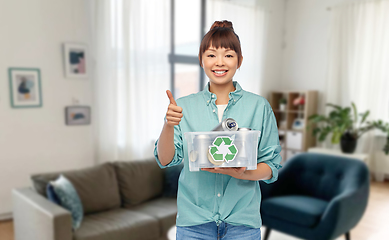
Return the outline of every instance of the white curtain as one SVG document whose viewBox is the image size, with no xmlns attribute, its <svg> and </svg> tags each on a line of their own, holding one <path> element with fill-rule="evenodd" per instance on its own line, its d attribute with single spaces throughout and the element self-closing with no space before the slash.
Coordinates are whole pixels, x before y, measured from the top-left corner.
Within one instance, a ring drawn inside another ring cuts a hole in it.
<svg viewBox="0 0 389 240">
<path fill-rule="evenodd" d="M 241 44 L 243 58 L 243 62 L 240 69 L 235 73 L 234 80 L 239 82 L 243 89 L 265 96 L 265 92 L 261 91 L 261 87 L 265 82 L 263 78 L 264 72 L 263 68 L 264 54 L 264 48 L 266 36 L 268 13 L 265 5 L 266 1 L 258 0 L 251 1 L 225 0 L 207 0 L 207 6 L 206 27 L 205 32 L 207 32 L 215 21 L 227 20 L 232 22 L 235 31 L 239 37 Z"/>
<path fill-rule="evenodd" d="M 168 101 L 165 91 L 170 88 L 170 69 L 168 61 L 168 55 L 170 51 L 170 0 L 150 0 L 146 1 L 128 0 L 112 0 L 100 1 L 90 1 L 93 42 L 92 51 L 95 63 L 95 107 L 94 115 L 96 131 L 96 155 L 98 162 L 121 160 L 144 159 L 153 156 L 154 141 L 158 138 L 163 125 L 163 119 L 166 112 Z"/>
<path fill-rule="evenodd" d="M 389 120 L 389 39 L 389 1 L 385 0 L 377 0 L 375 1 L 362 1 L 357 3 L 339 6 L 332 9 L 331 38 L 330 45 L 329 68 L 327 95 L 326 98 L 327 102 L 339 104 L 345 106 L 351 104 L 352 100 L 361 111 L 370 110 L 372 118 L 377 119 Z"/>
<path fill-rule="evenodd" d="M 351 106 L 351 102 L 355 102 L 359 113 L 370 110 L 369 120 L 376 120 L 381 119 L 385 121 L 389 121 L 389 33 L 388 29 L 389 23 L 389 0 L 371 0 L 369 1 L 360 1 L 355 3 L 342 5 L 332 8 L 329 53 L 329 65 L 328 78 L 326 94 L 326 103 L 332 103 L 344 106 Z M 370 132 L 362 137 L 358 142 L 357 152 L 371 152 L 374 133 Z"/>
</svg>

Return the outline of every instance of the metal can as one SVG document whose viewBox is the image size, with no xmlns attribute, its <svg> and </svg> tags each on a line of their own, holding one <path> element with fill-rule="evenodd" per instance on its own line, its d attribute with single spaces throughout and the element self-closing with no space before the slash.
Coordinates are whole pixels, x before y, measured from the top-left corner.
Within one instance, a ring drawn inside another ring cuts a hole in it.
<svg viewBox="0 0 389 240">
<path fill-rule="evenodd" d="M 233 119 L 231 118 L 227 118 L 222 121 L 213 129 L 210 131 L 236 131 L 238 130 L 238 126 L 237 122 Z"/>
<path fill-rule="evenodd" d="M 205 134 L 200 134 L 193 137 L 193 151 L 189 154 L 190 161 L 194 162 L 198 161 L 197 165 L 204 164 L 208 163 L 208 158 L 206 153 L 208 152 L 209 145 L 211 144 L 211 140 L 209 136 Z"/>
<path fill-rule="evenodd" d="M 238 131 L 250 131 L 253 129 L 249 128 L 238 128 Z"/>
<path fill-rule="evenodd" d="M 239 153 L 239 157 L 240 157 L 242 161 L 246 161 L 247 160 L 247 156 L 246 149 L 247 145 L 246 142 L 249 141 L 248 136 L 249 135 L 248 131 L 251 131 L 251 128 L 238 128 L 239 133 L 240 132 L 236 143 L 239 147 L 240 151 Z"/>
</svg>

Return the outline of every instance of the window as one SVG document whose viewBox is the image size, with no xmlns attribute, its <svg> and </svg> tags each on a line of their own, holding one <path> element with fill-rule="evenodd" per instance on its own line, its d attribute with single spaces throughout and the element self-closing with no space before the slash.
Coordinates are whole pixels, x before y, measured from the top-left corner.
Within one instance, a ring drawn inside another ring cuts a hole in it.
<svg viewBox="0 0 389 240">
<path fill-rule="evenodd" d="M 171 87 L 174 98 L 177 98 L 201 91 L 204 86 L 205 73 L 199 64 L 198 57 L 199 46 L 204 35 L 205 9 L 205 0 L 179 1 L 171 0 L 171 50 L 169 56 L 171 79 Z"/>
</svg>

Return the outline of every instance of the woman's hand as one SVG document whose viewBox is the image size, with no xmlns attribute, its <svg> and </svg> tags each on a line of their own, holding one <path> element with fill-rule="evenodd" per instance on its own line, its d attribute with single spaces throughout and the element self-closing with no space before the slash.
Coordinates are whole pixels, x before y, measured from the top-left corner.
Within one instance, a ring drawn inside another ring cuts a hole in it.
<svg viewBox="0 0 389 240">
<path fill-rule="evenodd" d="M 181 120 L 182 116 L 183 117 L 182 111 L 183 109 L 181 107 L 177 106 L 177 104 L 174 99 L 172 94 L 168 89 L 166 92 L 168 97 L 170 101 L 166 115 L 166 124 L 170 126 L 173 126 L 178 125 Z"/>
<path fill-rule="evenodd" d="M 168 89 L 166 92 L 168 97 L 170 101 L 166 115 L 166 119 L 161 133 L 158 142 L 157 146 L 158 156 L 160 162 L 164 167 L 171 162 L 173 158 L 175 153 L 174 138 L 174 126 L 179 124 L 183 116 L 182 112 L 182 108 L 177 105 L 171 93 Z"/>
<path fill-rule="evenodd" d="M 202 171 L 206 171 L 214 173 L 219 173 L 231 176 L 232 177 L 239 179 L 244 179 L 242 178 L 246 170 L 246 167 L 227 167 L 223 168 L 217 167 L 215 168 L 201 168 Z"/>
</svg>

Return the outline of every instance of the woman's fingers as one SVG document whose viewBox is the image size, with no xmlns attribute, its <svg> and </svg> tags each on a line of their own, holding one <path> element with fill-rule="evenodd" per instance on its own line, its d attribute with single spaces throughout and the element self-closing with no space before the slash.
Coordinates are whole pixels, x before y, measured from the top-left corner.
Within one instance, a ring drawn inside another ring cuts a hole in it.
<svg viewBox="0 0 389 240">
<path fill-rule="evenodd" d="M 166 120 L 168 121 L 175 122 L 179 123 L 181 120 L 181 118 L 174 117 L 170 116 L 166 116 Z"/>
<path fill-rule="evenodd" d="M 166 115 L 169 116 L 178 118 L 182 118 L 183 116 L 183 114 L 182 113 L 169 110 L 168 111 Z"/>
<path fill-rule="evenodd" d="M 178 125 L 181 120 L 182 116 L 183 117 L 182 111 L 183 109 L 181 107 L 177 106 L 177 104 L 172 94 L 168 89 L 166 92 L 170 102 L 168 108 L 166 115 L 166 123 L 170 125 Z"/>
<path fill-rule="evenodd" d="M 170 104 L 172 104 L 176 106 L 178 105 L 176 103 L 171 92 L 169 91 L 171 90 L 167 90 L 166 92 L 168 97 L 170 101 Z"/>
<path fill-rule="evenodd" d="M 182 108 L 178 106 L 171 104 L 169 104 L 168 109 L 168 110 L 172 110 L 170 111 L 181 113 L 182 112 Z"/>
</svg>

